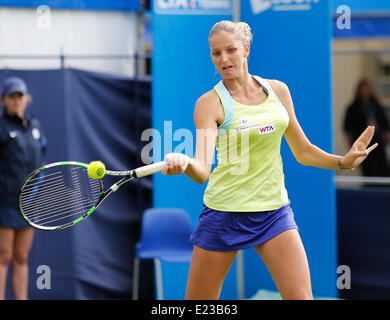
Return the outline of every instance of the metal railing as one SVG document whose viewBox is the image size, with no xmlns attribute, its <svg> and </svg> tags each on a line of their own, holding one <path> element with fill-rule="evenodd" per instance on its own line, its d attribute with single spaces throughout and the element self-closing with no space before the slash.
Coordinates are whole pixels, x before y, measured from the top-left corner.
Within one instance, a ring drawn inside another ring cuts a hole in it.
<svg viewBox="0 0 390 320">
<path fill-rule="evenodd" d="M 377 177 L 355 176 L 334 176 L 334 182 L 335 182 L 337 186 L 355 186 L 357 187 L 361 185 L 369 186 L 390 186 L 390 177 Z"/>
<path fill-rule="evenodd" d="M 134 54 L 41 54 L 37 55 L 29 54 L 0 54 L 0 60 L 57 60 L 61 69 L 66 68 L 67 61 L 72 60 L 122 60 L 129 61 L 129 63 L 133 63 L 135 76 L 146 73 L 144 72 L 140 73 L 140 69 L 139 62 L 144 61 L 152 58 L 152 54 L 140 54 L 136 53 Z"/>
</svg>

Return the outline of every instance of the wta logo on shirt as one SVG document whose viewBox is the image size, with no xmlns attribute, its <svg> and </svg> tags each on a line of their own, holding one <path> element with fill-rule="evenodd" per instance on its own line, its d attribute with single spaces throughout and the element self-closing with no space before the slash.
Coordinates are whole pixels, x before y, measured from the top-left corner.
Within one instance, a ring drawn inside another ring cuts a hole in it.
<svg viewBox="0 0 390 320">
<path fill-rule="evenodd" d="M 270 124 L 262 127 L 259 127 L 258 131 L 260 135 L 267 134 L 272 132 L 275 131 L 275 126 L 274 124 Z"/>
</svg>

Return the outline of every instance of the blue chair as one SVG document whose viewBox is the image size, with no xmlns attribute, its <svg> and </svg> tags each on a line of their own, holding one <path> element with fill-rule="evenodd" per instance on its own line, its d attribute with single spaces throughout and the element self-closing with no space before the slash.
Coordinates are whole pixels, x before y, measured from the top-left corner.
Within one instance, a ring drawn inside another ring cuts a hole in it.
<svg viewBox="0 0 390 320">
<path fill-rule="evenodd" d="M 163 288 L 161 266 L 160 260 L 174 263 L 191 262 L 193 247 L 189 240 L 192 230 L 191 219 L 187 212 L 181 209 L 173 208 L 150 208 L 145 211 L 142 218 L 141 237 L 140 242 L 136 244 L 133 274 L 133 299 L 138 299 L 139 281 L 139 267 L 140 259 L 153 259 L 157 285 L 157 299 L 163 300 Z"/>
</svg>

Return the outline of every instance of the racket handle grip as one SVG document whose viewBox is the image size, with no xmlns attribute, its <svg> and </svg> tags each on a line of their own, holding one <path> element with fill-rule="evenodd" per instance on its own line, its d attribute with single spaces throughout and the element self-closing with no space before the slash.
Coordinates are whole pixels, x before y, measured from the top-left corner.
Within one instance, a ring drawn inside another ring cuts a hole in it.
<svg viewBox="0 0 390 320">
<path fill-rule="evenodd" d="M 149 175 L 162 171 L 162 170 L 166 164 L 165 160 L 160 162 L 154 163 L 149 165 L 143 166 L 136 169 L 134 169 L 135 173 L 138 178 L 141 177 Z"/>
</svg>

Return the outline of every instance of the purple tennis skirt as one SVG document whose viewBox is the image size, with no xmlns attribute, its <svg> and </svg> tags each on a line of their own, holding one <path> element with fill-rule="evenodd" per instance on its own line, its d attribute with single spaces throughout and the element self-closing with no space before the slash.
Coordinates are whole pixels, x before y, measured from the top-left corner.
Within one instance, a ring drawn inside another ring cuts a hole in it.
<svg viewBox="0 0 390 320">
<path fill-rule="evenodd" d="M 294 219 L 294 215 L 289 203 L 288 204 L 274 211 L 251 212 L 227 212 L 214 210 L 204 205 L 203 210 L 198 223 L 190 238 L 191 243 L 203 249 L 213 251 L 233 251 L 250 248 L 260 244 L 285 231 L 291 229 L 298 229 Z"/>
</svg>

